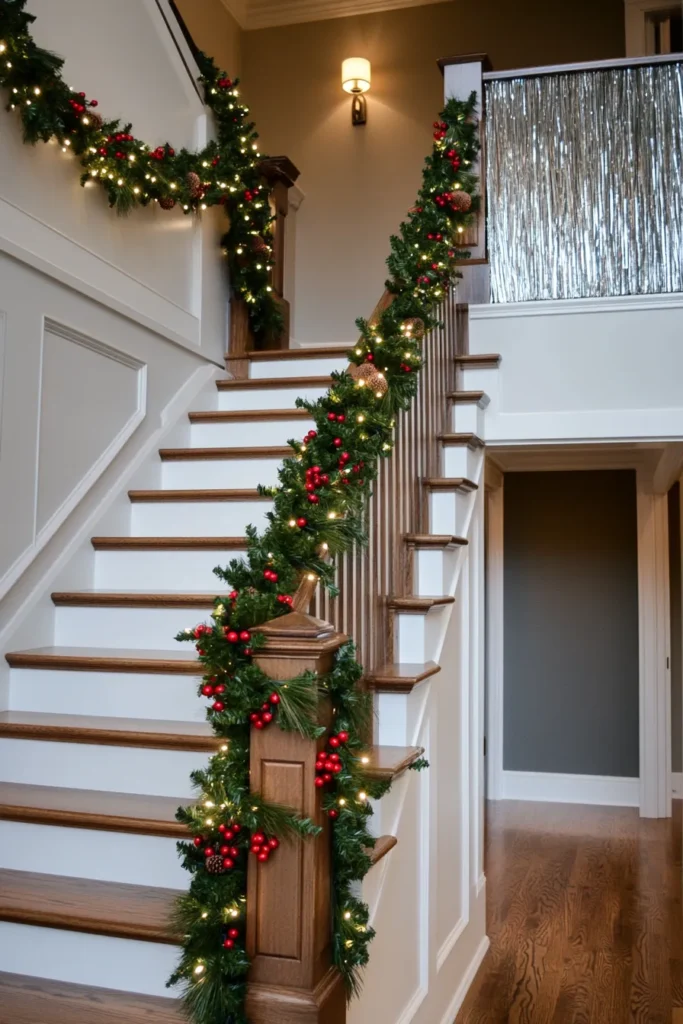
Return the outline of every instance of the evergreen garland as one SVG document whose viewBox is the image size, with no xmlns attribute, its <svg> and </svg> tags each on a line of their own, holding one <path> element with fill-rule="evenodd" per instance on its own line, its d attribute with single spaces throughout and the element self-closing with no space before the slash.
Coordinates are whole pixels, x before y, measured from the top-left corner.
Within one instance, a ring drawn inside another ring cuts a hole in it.
<svg viewBox="0 0 683 1024">
<path fill-rule="evenodd" d="M 250 729 L 280 726 L 321 742 L 317 774 L 323 809 L 333 821 L 333 956 L 351 994 L 356 992 L 374 932 L 368 925 L 368 908 L 353 892 L 370 867 L 372 800 L 383 796 L 389 784 L 369 777 L 364 766 L 363 741 L 371 725 L 371 697 L 359 687 L 362 671 L 350 643 L 341 648 L 326 679 L 310 674 L 276 683 L 255 664 L 252 656 L 265 642 L 257 626 L 290 610 L 297 587 L 306 576 L 334 593 L 334 557 L 364 541 L 364 511 L 379 459 L 392 454 L 396 413 L 408 408 L 416 392 L 423 337 L 438 324 L 438 309 L 457 276 L 457 260 L 467 256 L 458 241 L 479 205 L 477 179 L 470 169 L 478 151 L 474 93 L 465 101 L 450 99 L 434 128 L 434 149 L 426 161 L 417 202 L 391 242 L 387 288 L 394 301 L 370 320 L 358 319 L 359 341 L 349 353 L 349 370 L 333 374 L 332 388 L 318 402 L 296 402 L 310 412 L 316 426 L 301 440 L 291 440 L 292 456 L 282 463 L 277 488 L 260 488 L 274 500 L 264 533 L 248 528 L 248 556 L 214 572 L 230 593 L 215 601 L 211 622 L 181 633 L 177 639 L 195 643 L 202 673 L 199 694 L 210 701 L 207 714 L 220 746 L 206 768 L 192 775 L 200 796 L 197 804 L 177 812 L 193 839 L 178 846 L 192 878 L 188 893 L 178 899 L 176 925 L 183 937 L 181 961 L 168 984 L 181 983 L 188 1016 L 198 1024 L 246 1024 L 244 1005 L 248 967 L 244 941 L 247 863 L 250 856 L 265 864 L 284 840 L 317 835 L 316 824 L 249 792 Z M 229 254 L 232 286 L 249 304 L 254 330 L 261 335 L 278 329 L 279 312 L 269 290 L 271 224 L 267 190 L 258 178 L 256 134 L 233 82 L 206 57 L 200 57 L 207 102 L 216 112 L 219 138 L 196 155 L 167 145 L 153 149 L 130 135 L 130 125 L 101 120 L 84 94 L 71 92 L 61 80 L 61 59 L 36 46 L 27 30 L 33 16 L 24 12 L 25 0 L 0 0 L 0 84 L 10 90 L 9 108 L 19 111 L 28 143 L 54 138 L 81 158 L 84 180 L 98 180 L 118 211 L 157 200 L 163 207 L 179 202 L 187 212 L 220 202 L 230 214 L 230 228 L 224 242 Z M 331 731 L 323 744 L 317 713 L 320 697 L 329 697 L 335 710 Z M 412 767 L 427 767 L 423 758 Z"/>
</svg>

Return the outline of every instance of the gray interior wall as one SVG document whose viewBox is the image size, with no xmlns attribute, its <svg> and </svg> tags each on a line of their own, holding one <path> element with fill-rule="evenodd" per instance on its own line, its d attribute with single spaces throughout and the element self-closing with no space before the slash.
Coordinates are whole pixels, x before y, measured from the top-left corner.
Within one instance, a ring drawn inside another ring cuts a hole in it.
<svg viewBox="0 0 683 1024">
<path fill-rule="evenodd" d="M 638 683 L 638 629 L 636 483 L 634 471 L 511 473 L 505 475 L 504 520 L 504 769 L 509 770 L 634 777 L 639 774 Z"/>
<path fill-rule="evenodd" d="M 680 519 L 680 487 L 678 482 L 670 489 L 668 497 L 669 520 L 670 592 L 671 626 L 671 698 L 672 720 L 672 770 L 679 773 L 683 770 L 682 742 L 683 720 L 683 670 L 682 647 L 681 568 Z"/>
</svg>

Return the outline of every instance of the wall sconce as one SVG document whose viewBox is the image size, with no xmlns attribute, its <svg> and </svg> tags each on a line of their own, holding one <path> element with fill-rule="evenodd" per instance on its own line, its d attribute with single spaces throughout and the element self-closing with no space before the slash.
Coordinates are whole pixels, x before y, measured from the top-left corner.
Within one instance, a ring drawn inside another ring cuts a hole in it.
<svg viewBox="0 0 683 1024">
<path fill-rule="evenodd" d="M 342 86 L 345 91 L 353 95 L 352 108 L 352 125 L 365 125 L 367 118 L 366 98 L 362 95 L 370 89 L 371 81 L 371 64 L 366 58 L 353 57 L 344 60 L 342 64 Z"/>
</svg>

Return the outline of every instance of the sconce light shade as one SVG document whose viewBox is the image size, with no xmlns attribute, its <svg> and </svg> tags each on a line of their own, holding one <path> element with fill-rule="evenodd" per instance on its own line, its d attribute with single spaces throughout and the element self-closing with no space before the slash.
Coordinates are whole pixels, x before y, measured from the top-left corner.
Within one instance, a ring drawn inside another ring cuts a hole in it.
<svg viewBox="0 0 683 1024">
<path fill-rule="evenodd" d="M 349 93 L 362 93 L 366 92 L 370 89 L 371 81 L 371 67 L 370 63 L 367 59 L 358 57 L 351 57 L 343 61 L 342 66 L 342 86 L 345 91 Z"/>
</svg>

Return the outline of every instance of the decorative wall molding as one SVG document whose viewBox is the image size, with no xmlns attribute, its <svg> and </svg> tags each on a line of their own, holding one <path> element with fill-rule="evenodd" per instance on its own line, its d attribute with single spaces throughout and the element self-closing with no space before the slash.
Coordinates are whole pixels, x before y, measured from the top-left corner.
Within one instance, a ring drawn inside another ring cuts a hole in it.
<svg viewBox="0 0 683 1024">
<path fill-rule="evenodd" d="M 560 315 L 647 311 L 671 309 L 683 310 L 683 293 L 665 293 L 661 294 L 621 296 L 583 299 L 559 299 L 511 303 L 502 303 L 482 305 L 469 305 L 469 315 L 471 320 L 483 320 L 537 316 L 556 316 Z"/>
<path fill-rule="evenodd" d="M 481 941 L 469 965 L 465 974 L 457 988 L 452 1000 L 440 1024 L 452 1024 L 472 984 L 484 958 L 490 947 L 490 940 L 486 935 Z"/>
<path fill-rule="evenodd" d="M 281 0 L 222 0 L 222 3 L 243 29 L 250 30 L 307 22 L 382 12 L 390 10 L 429 5 L 443 1 L 441 0 L 340 0 Z"/>
<path fill-rule="evenodd" d="M 637 807 L 639 803 L 639 779 L 616 777 L 516 771 L 507 771 L 502 772 L 502 792 L 498 799 L 614 806 L 630 806 Z"/>
</svg>

